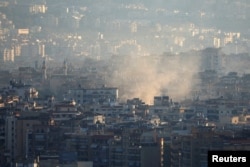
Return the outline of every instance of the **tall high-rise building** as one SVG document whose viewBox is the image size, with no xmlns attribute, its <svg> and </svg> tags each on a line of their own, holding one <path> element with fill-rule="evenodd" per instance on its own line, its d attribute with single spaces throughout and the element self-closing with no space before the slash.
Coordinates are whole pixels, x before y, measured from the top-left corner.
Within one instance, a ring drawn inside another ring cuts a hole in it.
<svg viewBox="0 0 250 167">
<path fill-rule="evenodd" d="M 216 48 L 206 48 L 208 49 L 204 49 L 201 53 L 201 67 L 203 71 L 214 71 L 219 72 L 223 69 L 224 63 L 224 55 L 225 54 L 221 53 L 221 50 Z"/>
<path fill-rule="evenodd" d="M 47 148 L 48 144 L 48 136 L 49 128 L 48 123 L 49 125 L 49 119 L 48 115 L 44 114 L 40 114 L 36 112 L 26 112 L 24 113 L 23 113 L 19 116 L 10 116 L 6 118 L 5 131 L 5 149 L 6 147 L 5 155 L 7 159 L 7 163 L 12 163 L 12 164 L 16 162 L 31 158 L 37 158 L 35 157 Z"/>
<path fill-rule="evenodd" d="M 124 129 L 122 133 L 122 136 L 115 136 L 114 140 L 110 142 L 109 166 L 112 167 L 149 167 L 153 166 L 156 167 L 160 167 L 162 166 L 161 159 L 161 142 L 159 142 L 158 138 L 155 133 L 154 131 L 144 132 L 145 128 L 144 130 L 140 128 L 136 128 L 134 129 Z"/>
<path fill-rule="evenodd" d="M 206 166 L 207 164 L 207 158 L 208 150 L 222 150 L 223 148 L 223 140 L 216 135 L 216 134 L 211 127 L 198 127 L 193 129 L 191 130 L 193 131 L 184 131 L 182 130 L 173 132 L 171 136 L 170 152 L 171 158 L 171 166 L 174 167 L 179 167 L 183 166 L 188 167 L 197 167 Z"/>
<path fill-rule="evenodd" d="M 7 160 L 9 162 L 13 162 L 16 155 L 16 151 L 15 149 L 17 144 L 16 143 L 16 137 L 15 139 L 16 133 L 16 120 L 17 120 L 14 116 L 10 116 L 6 118 L 5 129 L 5 144 Z"/>
</svg>

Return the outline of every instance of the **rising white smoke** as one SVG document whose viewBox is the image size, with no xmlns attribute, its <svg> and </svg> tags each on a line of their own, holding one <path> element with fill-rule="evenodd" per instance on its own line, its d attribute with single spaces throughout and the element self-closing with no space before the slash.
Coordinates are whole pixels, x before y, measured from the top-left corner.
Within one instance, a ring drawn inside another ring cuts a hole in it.
<svg viewBox="0 0 250 167">
<path fill-rule="evenodd" d="M 111 62 L 110 73 L 107 79 L 107 85 L 118 87 L 120 92 L 120 98 L 124 100 L 133 98 L 137 97 L 140 98 L 148 104 L 152 103 L 154 96 L 164 95 L 168 95 L 172 98 L 176 100 L 182 99 L 188 96 L 192 88 L 195 84 L 193 78 L 194 74 L 196 74 L 199 69 L 199 60 L 197 56 L 193 57 L 188 55 L 165 55 L 158 56 L 139 57 L 125 56 L 121 56 L 113 57 Z"/>
</svg>

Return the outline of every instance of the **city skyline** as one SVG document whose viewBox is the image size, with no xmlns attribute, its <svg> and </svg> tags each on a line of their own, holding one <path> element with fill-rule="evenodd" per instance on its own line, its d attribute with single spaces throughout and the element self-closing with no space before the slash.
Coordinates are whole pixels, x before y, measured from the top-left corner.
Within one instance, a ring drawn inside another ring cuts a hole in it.
<svg viewBox="0 0 250 167">
<path fill-rule="evenodd" d="M 27 165 L 34 167 L 80 167 L 84 166 L 97 167 L 204 167 L 209 166 L 209 151 L 249 151 L 250 117 L 250 54 L 250 9 L 250 2 L 243 0 L 232 1 L 228 0 L 120 0 L 31 0 L 0 0 L 0 167 L 23 167 Z"/>
</svg>

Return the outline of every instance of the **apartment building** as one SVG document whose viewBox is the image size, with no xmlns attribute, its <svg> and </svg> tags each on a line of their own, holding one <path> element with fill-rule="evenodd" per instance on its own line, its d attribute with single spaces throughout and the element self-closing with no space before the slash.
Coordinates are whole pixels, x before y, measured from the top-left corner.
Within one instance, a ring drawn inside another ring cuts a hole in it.
<svg viewBox="0 0 250 167">
<path fill-rule="evenodd" d="M 121 136 L 117 136 L 111 141 L 110 146 L 110 166 L 115 167 L 137 167 L 135 166 L 142 167 L 146 167 L 153 166 L 160 167 L 162 163 L 161 162 L 161 144 L 157 136 L 154 132 L 150 131 L 151 132 L 144 132 L 144 130 L 140 128 L 134 128 L 130 129 L 124 129 Z"/>
<path fill-rule="evenodd" d="M 108 103 L 108 104 L 112 103 L 116 103 L 118 100 L 118 89 L 116 88 L 105 87 L 99 88 L 88 89 L 80 88 L 80 87 L 78 88 L 69 90 L 67 96 L 68 99 L 74 99 L 78 104 L 95 103 L 100 103 L 100 104 L 104 103 Z"/>
</svg>

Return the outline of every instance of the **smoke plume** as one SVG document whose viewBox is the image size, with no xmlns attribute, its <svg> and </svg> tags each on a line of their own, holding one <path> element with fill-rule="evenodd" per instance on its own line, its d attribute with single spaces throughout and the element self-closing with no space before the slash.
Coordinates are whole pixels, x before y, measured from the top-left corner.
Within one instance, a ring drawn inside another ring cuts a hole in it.
<svg viewBox="0 0 250 167">
<path fill-rule="evenodd" d="M 189 55 L 169 55 L 165 54 L 160 56 L 134 57 L 130 56 L 115 56 L 111 59 L 110 64 L 110 71 L 108 76 L 106 80 L 106 84 L 110 86 L 119 87 L 120 97 L 123 100 L 129 99 L 137 97 L 141 99 L 147 103 L 152 104 L 154 96 L 167 95 L 176 100 L 182 99 L 188 96 L 194 84 L 193 76 L 199 69 L 199 60 L 197 57 L 193 58 Z"/>
</svg>

